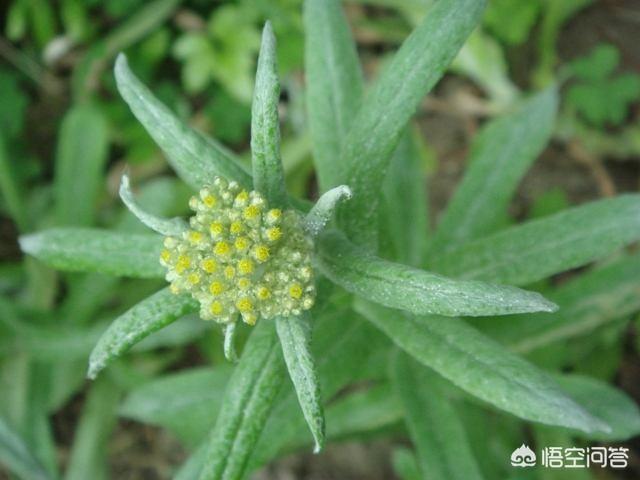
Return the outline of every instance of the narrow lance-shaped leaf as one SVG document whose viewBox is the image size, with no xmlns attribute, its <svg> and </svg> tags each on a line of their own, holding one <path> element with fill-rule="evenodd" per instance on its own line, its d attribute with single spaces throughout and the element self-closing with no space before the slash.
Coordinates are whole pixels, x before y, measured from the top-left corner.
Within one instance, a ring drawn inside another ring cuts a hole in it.
<svg viewBox="0 0 640 480">
<path fill-rule="evenodd" d="M 501 117 L 493 121 L 474 139 L 469 156 L 468 167 L 461 184 L 457 189 L 440 222 L 430 250 L 436 255 L 439 251 L 449 249 L 463 242 L 491 233 L 506 214 L 509 201 L 523 176 L 547 143 L 552 131 L 557 105 L 557 94 L 555 89 L 549 89 L 534 96 L 512 113 Z"/>
<path fill-rule="evenodd" d="M 150 92 L 130 70 L 125 56 L 120 54 L 116 60 L 115 73 L 118 89 L 136 117 L 167 156 L 169 161 L 180 177 L 194 189 L 200 189 L 218 175 L 237 181 L 246 188 L 252 188 L 251 177 L 229 152 L 215 141 L 192 129 L 179 120 L 175 115 Z"/>
<path fill-rule="evenodd" d="M 101 110 L 91 106 L 86 105 L 72 108 L 64 117 L 59 134 L 56 157 L 54 188 L 56 217 L 59 225 L 89 226 L 93 223 L 98 195 L 103 179 L 103 170 L 107 159 L 108 147 L 108 127 Z"/>
<path fill-rule="evenodd" d="M 278 105 L 279 104 L 280 88 L 277 71 L 276 40 L 270 22 L 266 22 L 263 31 L 252 106 L 251 143 L 254 188 L 265 195 L 270 204 L 277 206 L 286 206 L 287 200 L 282 163 L 280 153 L 280 135 Z"/>
<path fill-rule="evenodd" d="M 597 416 L 607 422 L 611 429 L 609 433 L 597 432 L 586 434 L 578 432 L 579 436 L 594 440 L 607 441 L 621 441 L 637 436 L 640 432 L 640 411 L 635 401 L 622 391 L 600 380 L 575 374 L 565 375 L 555 374 L 554 378 L 566 392 L 593 415 Z"/>
<path fill-rule="evenodd" d="M 402 131 L 424 96 L 436 83 L 479 21 L 485 4 L 485 0 L 451 0 L 444 2 L 438 2 L 430 9 L 424 22 L 413 31 L 376 81 L 361 107 L 345 140 L 341 160 L 347 170 L 347 176 L 343 181 L 353 189 L 354 200 L 338 210 L 347 233 L 351 239 L 369 246 L 375 246 L 377 232 L 376 217 L 380 191 L 388 163 Z"/>
<path fill-rule="evenodd" d="M 154 234 L 129 234 L 113 232 L 107 230 L 69 227 L 70 228 L 55 228 L 20 237 L 19 242 L 23 251 L 60 270 L 95 272 L 139 278 L 162 278 L 165 272 L 158 260 L 162 247 L 162 237 Z"/>
<path fill-rule="evenodd" d="M 607 432 L 611 429 L 602 421 L 591 415 L 567 396 L 552 378 L 521 358 L 509 352 L 492 340 L 458 319 L 447 319 L 436 316 L 424 316 L 416 317 L 389 310 L 370 303 L 358 301 L 356 309 L 394 341 L 403 350 L 465 391 L 497 407 L 521 418 L 546 424 L 573 428 L 588 432 L 598 431 Z"/>
<path fill-rule="evenodd" d="M 340 233 L 333 231 L 321 236 L 319 253 L 317 259 L 324 274 L 334 282 L 351 292 L 382 305 L 407 311 L 416 314 L 432 313 L 449 316 L 474 316 L 497 315 L 541 311 L 554 311 L 557 307 L 537 293 L 521 290 L 515 287 L 490 284 L 472 281 L 460 281 L 444 277 L 408 266 L 387 261 L 368 254 L 350 242 Z"/>
<path fill-rule="evenodd" d="M 477 325 L 483 332 L 519 353 L 527 353 L 550 344 L 589 334 L 605 324 L 632 314 L 640 309 L 640 254 L 624 255 L 607 265 L 585 273 L 563 284 L 548 295 L 560 307 L 559 311 L 549 315 L 530 314 L 514 316 L 501 318 L 495 318 Z"/>
<path fill-rule="evenodd" d="M 273 322 L 262 321 L 255 327 L 245 347 L 241 358 L 227 386 L 220 414 L 213 429 L 204 455 L 205 461 L 199 480 L 230 479 L 241 478 L 245 472 L 249 458 L 267 419 L 275 398 L 284 378 L 284 366 Z"/>
<path fill-rule="evenodd" d="M 563 211 L 557 214 L 515 226 L 484 238 L 464 244 L 432 259 L 432 268 L 439 273 L 456 277 L 520 285 L 528 284 L 566 270 L 580 266 L 604 256 L 640 238 L 640 195 L 628 194 L 609 199 L 601 200 Z"/>
<path fill-rule="evenodd" d="M 145 225 L 156 232 L 166 236 L 180 236 L 182 232 L 188 229 L 188 225 L 183 219 L 179 218 L 168 219 L 162 218 L 147 212 L 136 202 L 130 187 L 130 183 L 129 176 L 125 173 L 122 177 L 119 192 L 120 197 L 130 211 Z"/>
<path fill-rule="evenodd" d="M 322 231 L 330 220 L 337 206 L 340 201 L 349 200 L 351 197 L 351 191 L 347 185 L 341 185 L 326 192 L 319 198 L 317 202 L 312 208 L 305 218 L 304 225 L 305 230 L 311 235 L 315 237 Z"/>
<path fill-rule="evenodd" d="M 427 259 L 427 249 L 429 237 L 429 214 L 426 190 L 426 175 L 422 155 L 429 150 L 422 142 L 421 133 L 416 129 L 408 129 L 394 151 L 383 187 L 383 199 L 380 205 L 381 232 L 380 247 L 380 255 L 415 267 L 424 267 Z"/>
<path fill-rule="evenodd" d="M 13 472 L 25 479 L 42 480 L 47 480 L 52 478 L 29 450 L 27 446 L 20 436 L 9 427 L 1 417 L 0 420 L 0 461 L 5 465 Z"/>
<path fill-rule="evenodd" d="M 308 315 L 298 317 L 293 316 L 276 318 L 276 326 L 282 349 L 284 358 L 302 410 L 306 421 L 314 438 L 315 444 L 314 453 L 318 453 L 323 448 L 325 435 L 325 422 L 320 393 L 320 386 L 316 371 L 314 358 L 310 350 L 310 328 Z"/>
<path fill-rule="evenodd" d="M 87 376 L 92 379 L 113 360 L 128 350 L 134 345 L 152 333 L 168 325 L 177 319 L 186 314 L 197 310 L 197 303 L 190 296 L 173 294 L 167 287 L 137 304 L 115 320 L 102 336 L 91 353 L 89 361 L 89 368 Z"/>
<path fill-rule="evenodd" d="M 224 354 L 226 359 L 232 362 L 237 362 L 238 359 L 237 354 L 235 347 L 236 322 L 231 322 L 224 327 L 224 341 L 223 348 Z"/>
<path fill-rule="evenodd" d="M 463 425 L 441 386 L 442 379 L 426 367 L 413 359 L 401 350 L 395 356 L 393 366 L 393 377 L 395 389 L 404 406 L 406 423 L 417 451 L 423 477 L 436 480 L 461 479 L 481 479 L 482 475 L 470 447 Z"/>
<path fill-rule="evenodd" d="M 355 46 L 341 4 L 340 0 L 305 0 L 303 14 L 305 38 L 306 103 L 315 164 L 319 179 L 320 191 L 325 191 L 329 188 L 338 185 L 345 177 L 344 167 L 339 160 L 344 138 L 354 118 L 362 96 L 363 84 L 362 74 Z"/>
</svg>

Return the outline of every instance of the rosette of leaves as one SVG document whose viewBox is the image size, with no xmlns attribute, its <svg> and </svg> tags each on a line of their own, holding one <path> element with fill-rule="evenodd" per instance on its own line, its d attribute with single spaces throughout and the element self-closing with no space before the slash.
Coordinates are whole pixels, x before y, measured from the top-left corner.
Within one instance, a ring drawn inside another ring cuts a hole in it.
<svg viewBox="0 0 640 480">
<path fill-rule="evenodd" d="M 462 425 L 448 399 L 452 386 L 521 419 L 579 431 L 590 438 L 621 438 L 630 431 L 607 406 L 583 407 L 573 400 L 593 397 L 593 384 L 588 396 L 578 384 L 569 395 L 556 379 L 501 345 L 460 317 L 492 317 L 520 313 L 510 334 L 525 344 L 567 338 L 588 327 L 575 324 L 539 293 L 519 289 L 556 273 L 590 263 L 640 238 L 640 200 L 635 194 L 609 199 L 501 230 L 507 205 L 518 183 L 551 135 L 557 100 L 554 89 L 538 93 L 509 114 L 488 124 L 473 144 L 469 170 L 433 234 L 428 234 L 426 205 L 420 174 L 406 125 L 426 93 L 435 85 L 477 24 L 485 4 L 476 0 L 438 1 L 363 96 L 363 80 L 354 46 L 339 1 L 309 0 L 305 4 L 307 104 L 317 174 L 322 195 L 314 206 L 285 194 L 279 147 L 278 105 L 279 89 L 275 58 L 275 40 L 268 23 L 263 32 L 252 110 L 252 172 L 245 170 L 232 153 L 213 140 L 181 123 L 131 72 L 123 55 L 118 58 L 115 69 L 119 92 L 165 154 L 178 175 L 197 191 L 221 178 L 263 198 L 270 206 L 302 217 L 300 231 L 312 247 L 313 276 L 321 287 L 312 309 L 246 321 L 252 331 L 235 368 L 206 377 L 212 384 L 198 384 L 203 393 L 226 384 L 222 398 L 206 405 L 205 414 L 216 418 L 207 438 L 192 436 L 192 442 L 201 444 L 177 478 L 238 479 L 279 454 L 309 441 L 308 433 L 301 437 L 298 421 L 306 422 L 319 451 L 327 437 L 339 438 L 382 427 L 404 418 L 417 450 L 423 475 L 450 478 L 480 477 Z M 164 246 L 161 234 L 126 235 L 101 229 L 51 229 L 21 238 L 23 250 L 60 269 L 92 271 L 143 278 L 163 277 L 166 272 L 158 260 Z M 90 357 L 90 378 L 143 338 L 203 306 L 190 294 L 165 288 L 127 311 L 106 330 Z M 169 236 L 185 231 L 184 221 L 152 217 L 138 208 L 125 184 L 124 201 L 148 226 Z M 350 383 L 369 378 L 391 382 L 328 404 L 329 400 Z M 578 312 L 580 293 L 595 294 L 604 286 L 594 280 L 555 297 Z M 623 267 L 594 274 L 624 285 L 635 259 L 625 259 Z M 233 323 L 226 323 L 226 351 L 232 356 Z M 524 339 L 516 333 L 531 323 L 543 326 Z M 635 420 L 638 414 L 622 400 L 617 404 Z M 637 301 L 624 298 L 625 311 L 637 307 Z M 290 394 L 284 381 L 288 371 L 295 394 Z M 589 319 L 589 326 L 607 316 L 603 312 Z M 199 417 L 192 428 L 202 428 L 210 424 Z M 296 402 L 302 407 L 303 421 L 291 406 Z M 314 330 L 320 338 L 310 346 L 309 333 Z M 367 322 L 385 335 L 372 335 Z M 166 394 L 184 394 L 172 387 Z M 396 350 L 388 372 L 390 351 Z"/>
</svg>

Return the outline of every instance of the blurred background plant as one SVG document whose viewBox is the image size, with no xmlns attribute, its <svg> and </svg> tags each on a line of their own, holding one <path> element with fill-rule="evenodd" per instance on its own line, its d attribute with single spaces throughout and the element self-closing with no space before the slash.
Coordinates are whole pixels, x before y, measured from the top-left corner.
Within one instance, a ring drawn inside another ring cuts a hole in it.
<svg viewBox="0 0 640 480">
<path fill-rule="evenodd" d="M 215 390 L 202 399 L 197 384 L 224 385 L 224 367 L 214 375 L 200 366 L 223 363 L 218 331 L 195 318 L 171 326 L 140 344 L 93 385 L 84 380 L 89 352 L 110 320 L 158 288 L 158 281 L 117 279 L 96 274 L 62 274 L 20 254 L 17 235 L 53 226 L 101 226 L 136 232 L 142 228 L 117 200 L 117 185 L 126 164 L 140 189 L 140 203 L 159 215 L 184 215 L 189 192 L 170 172 L 158 148 L 117 95 L 111 68 L 117 52 L 125 51 L 144 83 L 184 120 L 216 138 L 248 160 L 250 109 L 261 25 L 269 18 L 278 39 L 279 68 L 282 81 L 283 156 L 289 191 L 299 197 L 317 196 L 304 111 L 302 0 L 207 1 L 203 0 L 13 0 L 0 7 L 3 32 L 0 48 L 0 461 L 24 478 L 55 478 L 65 471 L 65 478 L 168 478 L 210 425 L 201 425 L 200 412 L 220 400 Z M 526 93 L 560 82 L 561 106 L 551 143 L 520 187 L 505 223 L 552 214 L 570 205 L 639 188 L 640 158 L 640 55 L 635 47 L 640 41 L 640 6 L 632 0 L 494 0 L 442 83 L 424 101 L 407 142 L 420 161 L 434 222 L 464 170 L 465 152 L 481 123 L 510 109 Z M 554 344 L 528 353 L 539 365 L 584 373 L 618 384 L 636 399 L 640 398 L 638 362 L 640 318 L 632 301 L 620 315 L 597 330 L 598 335 L 577 335 L 570 345 Z M 433 5 L 431 0 L 355 0 L 344 2 L 367 76 L 372 76 Z M 307 456 L 290 457 L 260 474 L 269 479 L 287 470 L 306 479 L 325 473 L 341 478 L 369 478 L 412 477 L 415 459 L 407 449 L 396 449 L 390 464 L 390 440 L 348 444 L 344 453 L 334 448 L 312 462 Z M 382 421 L 361 430 L 360 436 L 397 439 L 401 417 L 394 405 L 386 405 Z M 493 448 L 504 458 L 523 440 L 520 423 L 503 417 Z M 472 441 L 482 442 L 484 427 L 470 406 L 463 415 Z M 536 428 L 528 437 L 553 438 L 554 432 Z M 485 469 L 499 476 L 505 473 L 486 461 Z M 634 472 L 639 473 L 636 447 Z"/>
</svg>

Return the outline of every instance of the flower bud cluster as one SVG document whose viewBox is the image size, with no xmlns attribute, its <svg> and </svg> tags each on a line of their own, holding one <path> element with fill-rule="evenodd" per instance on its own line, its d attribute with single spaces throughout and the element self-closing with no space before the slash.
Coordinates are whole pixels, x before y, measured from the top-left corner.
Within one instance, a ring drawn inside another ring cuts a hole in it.
<svg viewBox="0 0 640 480">
<path fill-rule="evenodd" d="M 266 318 L 295 315 L 313 306 L 315 295 L 313 272 L 311 265 L 312 242 L 304 233 L 301 216 L 292 210 L 269 209 L 266 201 L 257 191 L 245 191 L 236 183 L 217 177 L 211 186 L 206 187 L 190 200 L 189 206 L 196 214 L 190 218 L 190 228 L 184 231 L 180 237 L 165 237 L 160 263 L 167 268 L 166 278 L 173 293 L 188 293 L 200 303 L 200 315 L 203 319 L 226 323 L 234 321 L 239 313 L 244 321 L 252 326 L 260 316 Z"/>
</svg>

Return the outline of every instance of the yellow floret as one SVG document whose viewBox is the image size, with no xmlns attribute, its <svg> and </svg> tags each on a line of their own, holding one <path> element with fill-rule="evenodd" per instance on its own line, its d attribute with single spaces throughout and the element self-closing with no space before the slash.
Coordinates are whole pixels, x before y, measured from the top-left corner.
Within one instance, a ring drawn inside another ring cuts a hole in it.
<svg viewBox="0 0 640 480">
<path fill-rule="evenodd" d="M 265 300 L 267 299 L 271 296 L 271 292 L 270 291 L 267 287 L 262 286 L 257 289 L 256 294 L 259 300 Z"/>
<path fill-rule="evenodd" d="M 175 268 L 176 272 L 179 274 L 183 273 L 184 271 L 190 267 L 191 263 L 191 259 L 186 255 L 183 254 L 178 257 Z"/>
<path fill-rule="evenodd" d="M 222 303 L 218 301 L 214 301 L 211 305 L 210 310 L 212 314 L 218 316 L 222 314 L 224 309 Z"/>
<path fill-rule="evenodd" d="M 193 285 L 195 285 L 199 284 L 200 280 L 200 276 L 199 274 L 194 272 L 194 273 L 189 274 L 189 275 L 187 278 L 189 283 Z"/>
<path fill-rule="evenodd" d="M 224 290 L 224 286 L 221 282 L 217 281 L 213 281 L 209 286 L 209 290 L 212 295 L 217 295 L 221 294 Z"/>
<path fill-rule="evenodd" d="M 214 273 L 217 269 L 217 263 L 214 259 L 208 258 L 204 259 L 201 263 L 201 267 L 205 272 L 210 273 Z"/>
<path fill-rule="evenodd" d="M 224 275 L 227 279 L 231 279 L 235 277 L 235 272 L 236 274 L 234 267 L 230 266 L 226 266 L 224 270 Z"/>
<path fill-rule="evenodd" d="M 250 259 L 246 258 L 239 261 L 238 266 L 238 270 L 239 270 L 241 274 L 245 275 L 253 273 L 254 267 L 253 263 Z"/>
<path fill-rule="evenodd" d="M 274 242 L 280 239 L 282 234 L 281 229 L 278 227 L 271 227 L 266 230 L 266 236 L 269 241 Z"/>
<path fill-rule="evenodd" d="M 180 291 L 179 287 L 175 284 L 171 284 L 169 288 L 171 293 L 175 294 L 179 294 L 180 292 Z"/>
<path fill-rule="evenodd" d="M 229 244 L 227 242 L 221 241 L 217 243 L 216 244 L 214 248 L 214 254 L 217 256 L 226 256 L 231 252 L 231 248 Z"/>
<path fill-rule="evenodd" d="M 302 297 L 303 291 L 302 287 L 299 284 L 295 283 L 289 287 L 289 294 L 292 298 L 296 299 L 300 299 Z"/>
<path fill-rule="evenodd" d="M 234 200 L 240 204 L 245 204 L 247 203 L 249 199 L 249 195 L 247 191 L 244 190 L 238 194 Z"/>
<path fill-rule="evenodd" d="M 257 245 L 254 250 L 254 255 L 256 259 L 257 260 L 261 263 L 262 263 L 268 260 L 270 255 L 270 252 L 268 247 L 264 245 Z"/>
<path fill-rule="evenodd" d="M 223 234 L 224 230 L 224 225 L 220 222 L 212 222 L 210 225 L 210 231 L 213 237 L 218 237 Z"/>
<path fill-rule="evenodd" d="M 282 215 L 282 211 L 279 209 L 272 209 L 268 211 L 267 216 L 267 221 L 271 224 L 275 223 L 280 220 L 280 219 Z"/>
<path fill-rule="evenodd" d="M 234 245 L 237 251 L 243 251 L 247 249 L 250 245 L 250 241 L 245 237 L 239 237 L 235 240 Z"/>
<path fill-rule="evenodd" d="M 202 199 L 203 203 L 209 208 L 213 208 L 217 203 L 217 198 L 210 194 L 205 194 Z"/>
<path fill-rule="evenodd" d="M 230 225 L 230 233 L 236 235 L 242 232 L 244 228 L 243 224 L 239 221 L 233 221 Z"/>
<path fill-rule="evenodd" d="M 188 238 L 189 242 L 193 244 L 197 244 L 201 242 L 203 240 L 203 236 L 201 232 L 195 231 L 190 231 L 188 234 Z"/>
<path fill-rule="evenodd" d="M 244 278 L 240 278 L 237 283 L 239 289 L 240 288 L 242 290 L 246 290 L 250 288 L 251 286 L 251 282 L 248 278 L 242 277 Z"/>
<path fill-rule="evenodd" d="M 169 250 L 165 249 L 163 249 L 160 255 L 161 260 L 167 263 L 169 262 L 171 257 L 171 253 Z"/>
<path fill-rule="evenodd" d="M 240 312 L 249 312 L 253 310 L 253 304 L 250 298 L 246 297 L 242 297 L 236 302 L 236 306 Z"/>
<path fill-rule="evenodd" d="M 250 220 L 254 219 L 258 217 L 260 213 L 260 208 L 256 205 L 250 205 L 243 210 L 243 215 L 245 219 Z"/>
<path fill-rule="evenodd" d="M 254 326 L 257 320 L 257 315 L 254 313 L 243 312 L 245 313 L 242 313 L 242 317 L 243 321 L 249 325 Z"/>
</svg>

